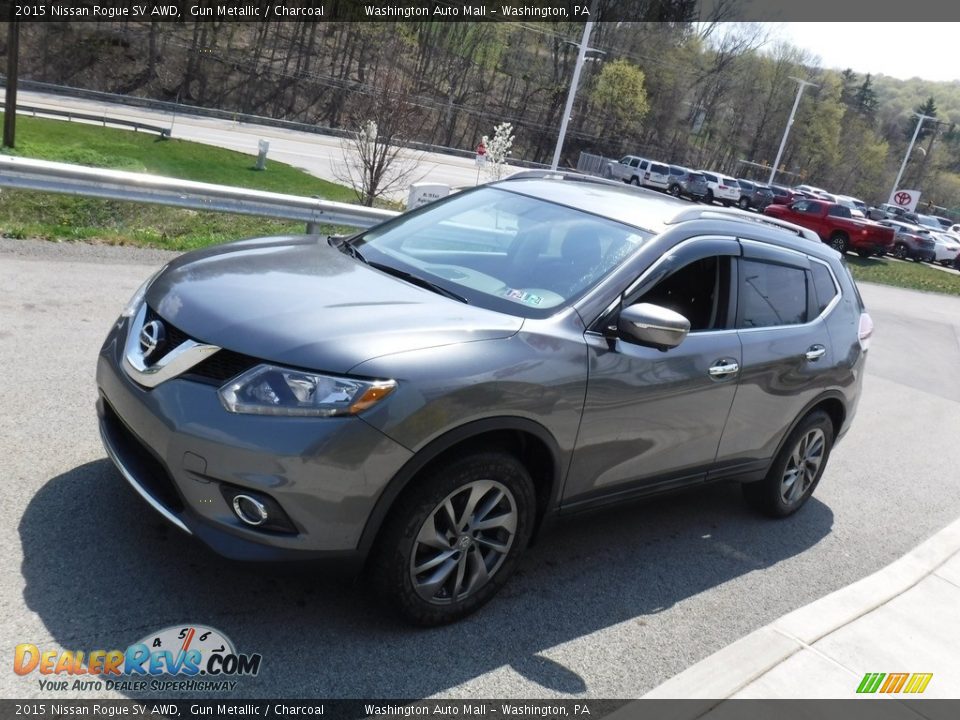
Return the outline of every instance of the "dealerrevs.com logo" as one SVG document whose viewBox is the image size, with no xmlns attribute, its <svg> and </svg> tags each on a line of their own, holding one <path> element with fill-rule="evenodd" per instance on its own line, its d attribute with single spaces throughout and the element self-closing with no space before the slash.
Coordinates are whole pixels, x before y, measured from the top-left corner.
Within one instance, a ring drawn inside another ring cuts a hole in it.
<svg viewBox="0 0 960 720">
<path fill-rule="evenodd" d="M 37 645 L 26 643 L 16 645 L 14 657 L 14 672 L 24 677 L 36 673 L 42 691 L 97 690 L 136 691 L 229 691 L 235 689 L 239 677 L 257 675 L 261 666 L 262 655 L 238 653 L 230 639 L 218 630 L 200 625 L 170 626 L 147 636 L 123 650 L 41 650 Z"/>
</svg>

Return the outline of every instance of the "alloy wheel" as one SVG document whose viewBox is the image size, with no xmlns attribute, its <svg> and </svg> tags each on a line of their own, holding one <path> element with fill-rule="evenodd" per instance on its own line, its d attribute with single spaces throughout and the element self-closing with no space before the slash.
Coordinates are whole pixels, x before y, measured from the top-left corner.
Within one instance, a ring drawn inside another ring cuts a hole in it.
<svg viewBox="0 0 960 720">
<path fill-rule="evenodd" d="M 517 503 L 511 491 L 501 483 L 491 480 L 477 480 L 462 486 L 450 494 L 430 512 L 415 538 L 410 560 L 409 573 L 414 589 L 422 599 L 433 604 L 448 604 L 464 600 L 489 582 L 502 565 L 513 545 L 518 523 Z"/>
<path fill-rule="evenodd" d="M 801 499 L 816 479 L 819 470 L 823 462 L 826 443 L 825 435 L 820 428 L 813 428 L 802 436 L 788 460 L 781 480 L 780 495 L 783 502 L 788 505 L 792 505 Z"/>
</svg>

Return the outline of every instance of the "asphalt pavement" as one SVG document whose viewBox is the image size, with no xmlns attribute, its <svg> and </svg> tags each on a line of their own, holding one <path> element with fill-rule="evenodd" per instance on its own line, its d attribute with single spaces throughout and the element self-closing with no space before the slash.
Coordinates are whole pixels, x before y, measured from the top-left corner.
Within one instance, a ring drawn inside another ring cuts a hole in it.
<svg viewBox="0 0 960 720">
<path fill-rule="evenodd" d="M 800 513 L 782 522 L 760 518 L 745 509 L 736 486 L 715 486 L 569 520 L 531 549 L 506 590 L 480 613 L 456 625 L 424 631 L 403 626 L 381 612 L 362 587 L 315 566 L 283 568 L 226 562 L 167 525 L 130 490 L 105 457 L 95 426 L 93 369 L 102 338 L 134 289 L 170 255 L 158 251 L 0 239 L 0 432 L 5 522 L 0 525 L 4 554 L 0 567 L 0 648 L 30 642 L 46 648 L 85 649 L 124 647 L 149 633 L 174 624 L 200 623 L 220 629 L 243 651 L 263 654 L 261 673 L 243 681 L 230 697 L 370 697 L 635 698 L 726 646 L 786 614 L 878 571 L 960 517 L 960 298 L 862 284 L 861 291 L 877 325 L 858 415 L 848 436 L 837 447 L 815 497 Z M 0 672 L 0 698 L 57 697 L 41 691 L 36 677 Z M 121 692 L 70 693 L 75 697 L 125 697 Z"/>
</svg>

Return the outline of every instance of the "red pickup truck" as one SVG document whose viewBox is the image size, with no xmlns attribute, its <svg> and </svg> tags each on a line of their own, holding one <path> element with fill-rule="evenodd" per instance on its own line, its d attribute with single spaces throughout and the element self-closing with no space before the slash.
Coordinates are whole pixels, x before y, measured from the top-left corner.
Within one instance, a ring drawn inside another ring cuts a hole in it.
<svg viewBox="0 0 960 720">
<path fill-rule="evenodd" d="M 893 229 L 865 219 L 853 218 L 848 207 L 823 200 L 803 199 L 788 205 L 771 204 L 764 210 L 764 214 L 791 222 L 814 231 L 823 241 L 842 253 L 853 250 L 863 257 L 874 255 L 882 255 L 892 250 L 894 242 L 894 233 Z"/>
</svg>

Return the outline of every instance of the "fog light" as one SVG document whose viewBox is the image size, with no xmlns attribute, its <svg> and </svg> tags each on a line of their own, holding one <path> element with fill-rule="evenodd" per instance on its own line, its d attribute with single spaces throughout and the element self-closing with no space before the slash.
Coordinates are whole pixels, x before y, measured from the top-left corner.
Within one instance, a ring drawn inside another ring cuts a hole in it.
<svg viewBox="0 0 960 720">
<path fill-rule="evenodd" d="M 265 493 L 220 482 L 220 490 L 224 499 L 235 515 L 246 527 L 253 528 L 260 532 L 291 534 L 298 534 L 298 529 L 278 502 L 273 498 Z"/>
<path fill-rule="evenodd" d="M 234 496 L 232 503 L 233 510 L 239 519 L 245 523 L 252 526 L 259 526 L 264 524 L 268 519 L 268 512 L 266 506 L 257 499 L 245 494 L 239 494 Z"/>
</svg>

